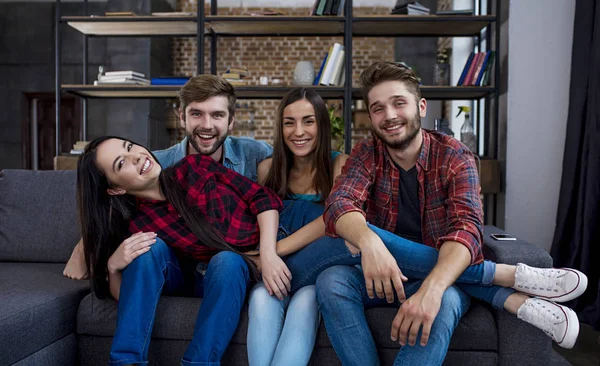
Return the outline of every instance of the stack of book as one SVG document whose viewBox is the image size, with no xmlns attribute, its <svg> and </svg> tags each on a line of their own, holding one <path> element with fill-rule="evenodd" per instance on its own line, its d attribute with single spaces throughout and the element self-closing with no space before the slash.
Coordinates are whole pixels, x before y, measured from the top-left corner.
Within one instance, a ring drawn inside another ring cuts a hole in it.
<svg viewBox="0 0 600 366">
<path fill-rule="evenodd" d="M 237 68 L 229 67 L 226 72 L 221 75 L 225 79 L 234 86 L 246 86 L 247 84 L 245 78 L 248 74 L 248 69 L 243 67 Z"/>
<path fill-rule="evenodd" d="M 344 46 L 338 43 L 334 43 L 334 45 L 330 48 L 323 61 L 313 84 L 314 85 L 343 86 L 345 81 L 345 53 Z"/>
<path fill-rule="evenodd" d="M 328 15 L 332 16 L 337 15 L 344 15 L 344 10 L 345 0 L 315 0 L 311 9 L 309 15 Z"/>
<path fill-rule="evenodd" d="M 426 15 L 430 14 L 430 9 L 424 6 L 416 1 L 412 1 L 402 4 L 398 4 L 399 0 L 396 5 L 392 10 L 391 14 L 400 15 L 400 14 L 405 15 Z"/>
<path fill-rule="evenodd" d="M 70 154 L 75 155 L 79 155 L 83 153 L 85 148 L 88 144 L 90 142 L 86 141 L 77 141 L 73 146 L 73 147 L 70 152 Z"/>
<path fill-rule="evenodd" d="M 456 86 L 487 86 L 490 82 L 490 75 L 493 69 L 492 69 L 495 57 L 495 51 L 491 51 L 477 53 L 471 52 L 471 53 L 464 67 L 458 82 Z"/>
<path fill-rule="evenodd" d="M 132 71 L 110 71 L 98 76 L 98 80 L 94 81 L 94 85 L 116 84 L 133 85 L 150 85 L 150 80 L 146 79 L 144 74 L 138 72 Z"/>
</svg>

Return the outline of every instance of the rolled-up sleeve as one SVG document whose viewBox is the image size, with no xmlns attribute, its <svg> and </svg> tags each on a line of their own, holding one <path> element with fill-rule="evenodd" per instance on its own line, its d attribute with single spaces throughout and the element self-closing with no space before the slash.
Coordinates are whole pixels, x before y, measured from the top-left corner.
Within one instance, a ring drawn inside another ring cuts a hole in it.
<svg viewBox="0 0 600 366">
<path fill-rule="evenodd" d="M 324 214 L 323 216 L 326 227 L 326 235 L 334 237 L 338 236 L 336 232 L 335 226 L 338 219 L 345 214 L 351 212 L 359 212 L 365 216 L 364 205 L 369 196 L 369 192 L 373 179 L 369 170 L 366 166 L 370 160 L 365 155 L 365 150 L 370 151 L 366 149 L 361 142 L 353 150 L 342 169 L 342 173 L 337 178 L 331 192 L 326 201 Z"/>
<path fill-rule="evenodd" d="M 446 242 L 451 241 L 459 242 L 469 249 L 471 256 L 471 264 L 476 264 L 483 261 L 482 249 L 483 235 L 483 213 L 482 204 L 480 196 L 480 188 L 478 172 L 473 155 L 469 152 L 464 152 L 453 157 L 450 163 L 449 171 L 450 177 L 448 183 L 448 197 L 445 202 L 447 206 L 448 227 L 445 235 L 440 237 L 436 245 L 438 249 Z"/>
</svg>

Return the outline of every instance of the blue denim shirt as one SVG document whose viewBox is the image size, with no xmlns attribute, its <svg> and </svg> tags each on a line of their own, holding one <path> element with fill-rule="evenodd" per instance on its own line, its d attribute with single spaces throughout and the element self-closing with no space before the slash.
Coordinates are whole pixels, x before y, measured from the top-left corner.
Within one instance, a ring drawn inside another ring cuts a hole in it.
<svg viewBox="0 0 600 366">
<path fill-rule="evenodd" d="M 273 151 L 272 146 L 265 142 L 245 137 L 236 137 L 228 136 L 223 144 L 224 151 L 223 156 L 223 165 L 228 168 L 256 182 L 257 180 L 257 166 L 263 160 L 271 156 Z M 181 142 L 167 149 L 155 151 L 152 151 L 163 168 L 165 168 L 173 165 L 186 156 L 188 143 L 188 139 L 186 136 Z"/>
</svg>

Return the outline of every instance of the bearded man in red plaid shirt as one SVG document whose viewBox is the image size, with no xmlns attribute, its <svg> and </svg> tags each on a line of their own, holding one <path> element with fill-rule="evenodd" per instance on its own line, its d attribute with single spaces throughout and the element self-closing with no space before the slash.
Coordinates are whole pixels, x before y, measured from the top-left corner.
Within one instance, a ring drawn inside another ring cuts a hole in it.
<svg viewBox="0 0 600 366">
<path fill-rule="evenodd" d="M 362 91 L 372 126 L 373 136 L 360 142 L 353 150 L 326 203 L 324 218 L 328 235 L 342 237 L 361 253 L 362 268 L 337 266 L 324 271 L 317 280 L 317 295 L 327 330 L 336 352 L 344 365 L 379 365 L 377 350 L 364 314 L 364 308 L 379 306 L 401 306 L 391 326 L 391 339 L 403 346 L 396 357 L 395 365 L 441 365 L 445 357 L 452 333 L 469 305 L 469 297 L 453 283 L 468 266 L 482 261 L 482 221 L 483 215 L 477 169 L 473 153 L 462 143 L 450 136 L 421 128 L 421 118 L 426 115 L 427 101 L 421 97 L 418 80 L 412 70 L 400 64 L 379 62 L 367 68 L 361 75 Z M 425 280 L 409 280 L 403 285 L 401 270 L 379 236 L 369 228 L 368 223 L 409 240 L 439 249 L 437 265 Z"/>
</svg>

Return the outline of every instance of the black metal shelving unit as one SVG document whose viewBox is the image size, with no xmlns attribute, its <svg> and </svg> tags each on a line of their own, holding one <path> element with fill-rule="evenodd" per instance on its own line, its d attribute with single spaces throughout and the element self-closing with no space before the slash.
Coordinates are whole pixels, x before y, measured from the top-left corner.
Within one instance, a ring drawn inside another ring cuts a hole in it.
<svg viewBox="0 0 600 366">
<path fill-rule="evenodd" d="M 171 17 L 143 16 L 121 17 L 87 17 L 87 0 L 84 1 L 85 16 L 61 17 L 61 1 L 57 0 L 55 17 L 56 129 L 56 154 L 60 155 L 60 93 L 65 92 L 82 97 L 84 101 L 82 139 L 86 140 L 87 122 L 87 98 L 174 98 L 179 86 L 96 86 L 87 84 L 87 37 L 195 37 L 197 44 L 197 74 L 204 74 L 204 41 L 206 36 L 211 38 L 210 73 L 216 74 L 217 37 L 256 36 L 343 36 L 346 65 L 352 65 L 352 37 L 473 37 L 481 50 L 481 37 L 485 35 L 487 49 L 500 49 L 500 25 L 497 17 L 500 13 L 500 0 L 496 0 L 495 14 L 466 16 L 438 16 L 434 15 L 418 16 L 378 15 L 353 17 L 353 0 L 346 0 L 344 16 L 267 16 L 263 17 L 247 16 L 217 16 L 217 0 L 211 0 L 210 14 L 205 14 L 204 2 L 198 0 L 197 16 Z M 494 86 L 479 87 L 471 86 L 422 86 L 422 95 L 429 100 L 475 100 L 479 108 L 481 100 L 486 100 L 485 109 L 484 148 L 479 155 L 494 159 L 498 159 L 498 83 L 500 74 L 498 58 L 494 66 Z M 83 85 L 60 85 L 60 70 L 61 58 L 60 23 L 65 23 L 81 32 L 84 38 L 83 51 Z M 345 83 L 343 87 L 315 86 L 321 96 L 327 99 L 342 99 L 345 125 L 345 151 L 351 151 L 352 135 L 352 100 L 361 98 L 358 88 L 352 88 L 352 67 L 346 67 Z M 239 99 L 278 99 L 293 87 L 259 86 L 236 87 L 236 93 Z M 485 198 L 486 206 L 493 205 L 491 220 L 485 220 L 495 224 L 496 194 Z M 478 113 L 474 118 L 480 132 L 482 124 Z M 487 0 L 487 12 L 492 8 L 492 0 Z M 491 34 L 492 26 L 495 33 L 493 48 Z M 482 0 L 477 0 L 481 10 Z"/>
</svg>

